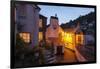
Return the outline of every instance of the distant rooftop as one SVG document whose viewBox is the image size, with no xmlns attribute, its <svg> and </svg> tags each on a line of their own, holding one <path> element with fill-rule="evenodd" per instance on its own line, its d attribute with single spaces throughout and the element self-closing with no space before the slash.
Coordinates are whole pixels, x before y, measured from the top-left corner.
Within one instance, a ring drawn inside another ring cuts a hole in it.
<svg viewBox="0 0 100 69">
<path fill-rule="evenodd" d="M 54 15 L 56 16 L 52 16 L 49 18 L 57 19 L 58 20 L 57 14 Z"/>
<path fill-rule="evenodd" d="M 52 16 L 49 18 L 57 19 L 58 21 L 58 17 Z"/>
<path fill-rule="evenodd" d="M 42 18 L 42 17 L 47 18 L 47 17 L 41 14 L 39 14 L 39 17 Z"/>
</svg>

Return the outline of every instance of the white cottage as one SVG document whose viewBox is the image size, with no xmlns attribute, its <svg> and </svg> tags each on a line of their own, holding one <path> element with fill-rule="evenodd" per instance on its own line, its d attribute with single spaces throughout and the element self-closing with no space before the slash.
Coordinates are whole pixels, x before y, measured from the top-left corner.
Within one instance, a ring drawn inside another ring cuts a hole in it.
<svg viewBox="0 0 100 69">
<path fill-rule="evenodd" d="M 63 33 L 64 33 L 62 28 L 61 28 L 59 24 L 59 20 L 57 16 L 51 16 L 50 21 L 50 26 L 47 28 L 46 33 L 46 39 L 47 43 L 50 43 L 54 45 L 55 50 L 55 54 L 60 53 L 64 53 L 64 51 L 62 43 L 60 38 L 61 38 Z"/>
</svg>

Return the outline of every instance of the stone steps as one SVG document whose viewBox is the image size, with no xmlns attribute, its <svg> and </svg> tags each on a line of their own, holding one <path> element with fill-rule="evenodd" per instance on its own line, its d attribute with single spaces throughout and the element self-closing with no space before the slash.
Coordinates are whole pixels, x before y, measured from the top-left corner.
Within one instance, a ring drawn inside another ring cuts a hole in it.
<svg viewBox="0 0 100 69">
<path fill-rule="evenodd" d="M 44 58 L 45 58 L 45 62 L 46 64 L 53 63 L 56 61 L 56 56 L 49 51 L 46 51 Z"/>
</svg>

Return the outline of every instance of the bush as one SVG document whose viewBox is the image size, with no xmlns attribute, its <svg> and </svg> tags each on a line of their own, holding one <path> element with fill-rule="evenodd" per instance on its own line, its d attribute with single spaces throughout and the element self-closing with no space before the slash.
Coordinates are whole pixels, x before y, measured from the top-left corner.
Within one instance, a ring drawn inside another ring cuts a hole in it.
<svg viewBox="0 0 100 69">
<path fill-rule="evenodd" d="M 16 37 L 16 41 L 15 54 L 15 65 L 17 65 L 18 64 L 19 66 L 19 62 L 21 62 L 20 65 L 20 66 L 24 67 L 22 66 L 25 66 L 25 64 L 34 66 L 35 65 L 44 64 L 45 62 L 44 55 L 45 51 L 44 53 L 45 48 L 43 47 L 39 47 L 38 45 L 33 47 L 34 48 L 30 48 L 28 44 L 23 41 L 17 33 Z M 36 54 L 39 54 L 37 57 Z M 17 67 L 18 67 L 18 66 L 17 66 Z"/>
</svg>

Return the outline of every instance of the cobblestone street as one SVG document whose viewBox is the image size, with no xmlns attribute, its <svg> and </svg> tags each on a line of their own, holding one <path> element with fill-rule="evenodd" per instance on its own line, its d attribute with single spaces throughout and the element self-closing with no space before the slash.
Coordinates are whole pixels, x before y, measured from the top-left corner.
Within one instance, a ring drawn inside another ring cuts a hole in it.
<svg viewBox="0 0 100 69">
<path fill-rule="evenodd" d="M 58 60 L 55 62 L 60 63 L 68 63 L 77 62 L 77 61 L 74 51 L 71 50 L 67 48 L 65 48 L 64 53 L 65 54 L 61 56 L 57 56 L 56 60 Z"/>
</svg>

